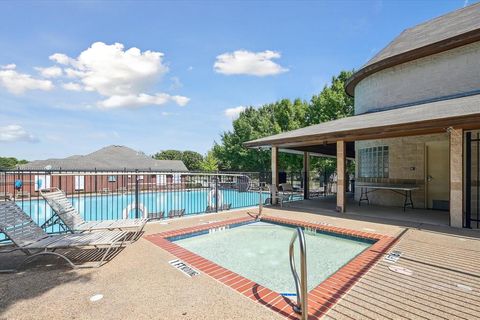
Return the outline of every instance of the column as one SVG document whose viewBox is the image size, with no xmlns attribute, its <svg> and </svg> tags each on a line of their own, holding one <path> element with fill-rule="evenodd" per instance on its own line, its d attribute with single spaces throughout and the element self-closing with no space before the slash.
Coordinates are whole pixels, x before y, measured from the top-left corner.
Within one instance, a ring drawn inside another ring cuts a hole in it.
<svg viewBox="0 0 480 320">
<path fill-rule="evenodd" d="M 345 141 L 337 141 L 336 152 L 337 150 L 337 205 L 336 210 L 341 213 L 345 212 L 346 202 L 346 186 L 347 182 L 346 175 L 346 145 Z"/>
<path fill-rule="evenodd" d="M 304 199 L 309 199 L 309 183 L 310 163 L 310 159 L 309 154 L 308 152 L 304 152 L 303 159 L 303 174 L 302 172 L 303 181 Z"/>
<path fill-rule="evenodd" d="M 278 202 L 277 194 L 278 188 L 278 147 L 276 147 L 272 146 L 271 151 L 271 163 L 272 183 L 272 204 L 277 204 Z"/>
<path fill-rule="evenodd" d="M 450 225 L 453 227 L 457 227 L 461 228 L 463 225 L 463 174 L 463 129 L 458 129 L 450 128 L 449 132 L 450 136 Z"/>
</svg>

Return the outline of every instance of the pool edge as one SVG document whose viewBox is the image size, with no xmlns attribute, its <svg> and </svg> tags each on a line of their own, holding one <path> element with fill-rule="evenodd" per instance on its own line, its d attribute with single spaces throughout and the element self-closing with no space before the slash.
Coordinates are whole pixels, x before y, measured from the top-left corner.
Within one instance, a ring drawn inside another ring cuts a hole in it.
<svg viewBox="0 0 480 320">
<path fill-rule="evenodd" d="M 308 309 L 309 319 L 317 319 L 322 317 L 359 279 L 371 269 L 380 258 L 396 241 L 399 237 L 392 237 L 374 233 L 364 232 L 343 228 L 291 219 L 268 216 L 262 216 L 261 221 L 274 222 L 303 227 L 314 228 L 318 230 L 363 239 L 376 240 L 372 245 L 347 263 L 309 292 L 308 297 L 309 311 Z M 167 238 L 243 222 L 256 221 L 251 217 L 231 219 L 209 224 L 173 230 L 151 235 L 144 237 L 149 241 L 189 264 L 202 272 L 254 301 L 287 318 L 298 319 L 298 315 L 292 309 L 293 304 L 289 299 L 240 275 L 194 253 L 168 240 Z"/>
</svg>

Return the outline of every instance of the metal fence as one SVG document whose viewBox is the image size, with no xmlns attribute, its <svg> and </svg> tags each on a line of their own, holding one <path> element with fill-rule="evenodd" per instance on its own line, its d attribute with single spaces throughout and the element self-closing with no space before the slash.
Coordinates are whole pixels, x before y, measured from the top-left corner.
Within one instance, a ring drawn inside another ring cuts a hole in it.
<svg viewBox="0 0 480 320">
<path fill-rule="evenodd" d="M 58 188 L 64 192 L 69 200 L 85 220 L 99 220 L 133 218 L 143 218 L 163 219 L 196 214 L 218 212 L 238 208 L 257 206 L 259 202 L 268 203 L 271 196 L 266 185 L 271 184 L 271 172 L 226 172 L 210 173 L 142 171 L 136 170 L 102 171 L 103 170 L 0 170 L 0 200 L 14 200 L 37 224 L 42 225 L 52 216 L 52 209 L 41 196 L 40 190 Z M 325 195 L 335 192 L 335 182 L 331 174 L 311 172 L 309 183 L 311 192 L 310 196 Z M 280 173 L 280 182 L 289 182 L 297 189 L 303 189 L 303 177 L 301 173 Z M 63 232 L 59 225 L 44 228 L 49 232 Z M 299 200 L 301 196 L 293 199 Z"/>
</svg>

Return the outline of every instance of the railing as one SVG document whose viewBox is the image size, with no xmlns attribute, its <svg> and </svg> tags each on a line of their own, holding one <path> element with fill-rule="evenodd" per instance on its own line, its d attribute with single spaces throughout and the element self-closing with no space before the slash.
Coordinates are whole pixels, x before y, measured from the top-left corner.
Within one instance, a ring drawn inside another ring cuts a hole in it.
<svg viewBox="0 0 480 320">
<path fill-rule="evenodd" d="M 40 190 L 54 188 L 62 190 L 85 220 L 98 220 L 146 217 L 156 219 L 165 219 L 196 214 L 211 213 L 238 208 L 257 206 L 259 202 L 260 178 L 259 173 L 205 173 L 146 171 L 132 170 L 107 171 L 95 170 L 0 170 L 0 201 L 8 199 L 14 200 L 40 226 L 52 216 L 52 210 L 40 194 Z M 63 232 L 59 225 L 46 228 L 47 232 Z M 270 195 L 266 191 L 260 193 L 265 201 Z"/>
<path fill-rule="evenodd" d="M 290 266 L 295 283 L 297 298 L 297 305 L 293 307 L 295 312 L 301 314 L 301 319 L 306 320 L 308 317 L 308 297 L 307 274 L 307 266 L 306 249 L 306 245 L 304 233 L 302 227 L 297 227 L 292 237 L 289 248 Z M 300 280 L 296 269 L 295 264 L 294 249 L 294 245 L 297 238 L 299 239 L 300 263 L 300 267 L 301 271 Z"/>
</svg>

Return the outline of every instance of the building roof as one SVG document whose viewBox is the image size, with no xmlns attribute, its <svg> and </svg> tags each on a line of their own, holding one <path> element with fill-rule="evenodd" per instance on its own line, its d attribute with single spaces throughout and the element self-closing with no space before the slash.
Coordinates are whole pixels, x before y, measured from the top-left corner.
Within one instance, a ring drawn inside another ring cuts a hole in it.
<svg viewBox="0 0 480 320">
<path fill-rule="evenodd" d="M 405 30 L 378 53 L 350 78 L 346 86 L 346 92 L 353 97 L 356 84 L 366 77 L 381 70 L 403 63 L 448 50 L 464 45 L 475 42 L 480 41 L 480 2 L 438 17 Z"/>
<path fill-rule="evenodd" d="M 251 141 L 244 143 L 248 147 L 277 146 L 285 148 L 290 147 L 327 144 L 340 140 L 351 141 L 384 138 L 409 135 L 416 135 L 440 132 L 444 132 L 449 126 L 459 126 L 470 129 L 480 128 L 480 94 L 436 101 L 390 110 L 364 114 L 344 118 L 315 125 Z"/>
<path fill-rule="evenodd" d="M 141 170 L 170 171 L 189 171 L 181 160 L 157 160 L 143 153 L 124 146 L 111 145 L 86 155 L 76 155 L 61 159 L 36 160 L 24 165 L 19 166 L 20 169 L 44 169 L 48 167 L 49 169 L 76 170 L 89 170 L 93 169 L 104 170 L 120 170 L 127 169 L 132 170 L 136 169 Z"/>
</svg>

